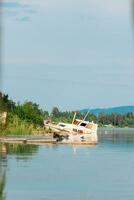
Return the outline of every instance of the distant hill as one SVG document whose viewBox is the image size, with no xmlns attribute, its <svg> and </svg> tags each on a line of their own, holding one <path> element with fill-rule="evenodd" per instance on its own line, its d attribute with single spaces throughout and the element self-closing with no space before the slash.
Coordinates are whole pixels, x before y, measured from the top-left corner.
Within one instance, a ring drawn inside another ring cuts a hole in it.
<svg viewBox="0 0 134 200">
<path fill-rule="evenodd" d="M 96 115 L 98 115 L 100 113 L 111 114 L 112 113 L 125 114 L 129 112 L 134 112 L 134 106 L 121 106 L 119 107 L 106 108 L 102 108 L 90 109 L 91 110 L 87 109 L 83 109 L 79 111 L 82 112 L 88 112 L 88 110 L 92 113 Z"/>
</svg>

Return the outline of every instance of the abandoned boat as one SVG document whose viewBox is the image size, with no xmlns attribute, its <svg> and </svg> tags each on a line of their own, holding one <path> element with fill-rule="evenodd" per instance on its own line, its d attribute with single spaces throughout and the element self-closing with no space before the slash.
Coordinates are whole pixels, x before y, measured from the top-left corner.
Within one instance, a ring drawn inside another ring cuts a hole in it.
<svg viewBox="0 0 134 200">
<path fill-rule="evenodd" d="M 96 144 L 98 141 L 97 133 L 97 129 L 98 125 L 93 122 L 85 121 L 85 119 L 87 116 L 87 114 L 83 120 L 77 119 L 75 119 L 76 115 L 76 112 L 75 115 L 71 124 L 67 123 L 61 123 L 61 122 L 57 124 L 53 124 L 50 122 L 46 121 L 44 122 L 44 126 L 49 129 L 52 130 L 53 134 L 53 137 L 56 138 L 57 142 L 62 143 L 82 144 Z"/>
</svg>

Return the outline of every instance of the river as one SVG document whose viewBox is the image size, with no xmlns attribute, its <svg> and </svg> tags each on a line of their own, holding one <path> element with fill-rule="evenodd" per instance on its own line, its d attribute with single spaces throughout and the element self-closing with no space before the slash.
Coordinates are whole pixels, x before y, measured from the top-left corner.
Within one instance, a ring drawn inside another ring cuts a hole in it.
<svg viewBox="0 0 134 200">
<path fill-rule="evenodd" d="M 125 200 L 134 200 L 134 129 L 98 129 L 99 143 L 94 146 L 89 146 L 87 145 L 83 146 L 61 145 L 42 145 L 38 146 L 34 145 L 17 145 L 9 144 L 1 145 L 0 162 L 0 200 L 70 200 Z"/>
</svg>

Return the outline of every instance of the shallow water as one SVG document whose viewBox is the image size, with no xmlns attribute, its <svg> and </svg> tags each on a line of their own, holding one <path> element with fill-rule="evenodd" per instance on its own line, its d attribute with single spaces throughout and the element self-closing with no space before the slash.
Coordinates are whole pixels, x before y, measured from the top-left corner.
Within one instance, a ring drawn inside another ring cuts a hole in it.
<svg viewBox="0 0 134 200">
<path fill-rule="evenodd" d="M 61 145 L 44 145 L 40 146 L 28 145 L 5 145 L 1 147 L 5 152 L 1 153 L 0 158 L 0 200 L 25 200 L 69 200 L 67 199 L 76 200 L 102 200 L 106 199 L 111 200 L 134 200 L 134 129 L 101 129 L 98 131 L 99 137 L 99 143 L 95 146 L 83 146 Z"/>
</svg>

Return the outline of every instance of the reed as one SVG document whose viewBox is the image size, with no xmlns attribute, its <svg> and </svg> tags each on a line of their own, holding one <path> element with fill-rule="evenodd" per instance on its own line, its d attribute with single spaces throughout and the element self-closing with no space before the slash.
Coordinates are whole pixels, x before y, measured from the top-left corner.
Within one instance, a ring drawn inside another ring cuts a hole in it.
<svg viewBox="0 0 134 200">
<path fill-rule="evenodd" d="M 29 123 L 26 121 L 21 119 L 17 116 L 16 115 L 11 118 L 10 119 L 5 126 L 0 126 L 0 135 L 3 136 L 18 136 L 35 135 L 44 135 L 48 134 L 48 130 L 44 129 L 44 127 L 41 127 L 31 123 Z"/>
<path fill-rule="evenodd" d="M 5 129 L 2 129 L 2 130 L 1 134 L 4 135 L 31 135 L 33 130 L 34 130 L 34 125 L 32 124 L 30 124 L 25 121 L 23 121 L 16 116 L 14 116 L 12 120 L 13 121 L 10 121 L 7 125 Z"/>
</svg>

